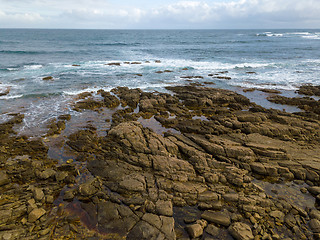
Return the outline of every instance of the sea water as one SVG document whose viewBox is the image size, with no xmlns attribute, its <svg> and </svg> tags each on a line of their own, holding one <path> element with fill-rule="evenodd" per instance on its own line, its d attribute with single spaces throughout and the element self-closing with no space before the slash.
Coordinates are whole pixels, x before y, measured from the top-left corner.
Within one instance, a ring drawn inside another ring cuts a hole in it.
<svg viewBox="0 0 320 240">
<path fill-rule="evenodd" d="M 34 29 L 0 29 L 0 93 L 10 88 L 10 93 L 0 97 L 0 123 L 9 118 L 8 113 L 21 112 L 25 114 L 24 127 L 31 128 L 39 125 L 58 115 L 68 113 L 75 115 L 80 114 L 72 110 L 72 104 L 74 96 L 82 92 L 89 91 L 95 93 L 100 89 L 109 90 L 118 86 L 126 86 L 130 88 L 140 88 L 145 91 L 166 91 L 165 86 L 182 85 L 189 84 L 190 79 L 180 77 L 193 76 L 203 76 L 192 81 L 211 83 L 217 87 L 235 90 L 241 88 L 263 88 L 280 90 L 293 95 L 295 90 L 302 84 L 320 84 L 320 30 L 179 30 L 56 30 Z M 49 76 L 54 79 L 46 81 L 42 79 Z M 137 62 L 140 64 L 128 64 L 124 62 Z M 107 64 L 118 62 L 120 66 Z"/>
</svg>

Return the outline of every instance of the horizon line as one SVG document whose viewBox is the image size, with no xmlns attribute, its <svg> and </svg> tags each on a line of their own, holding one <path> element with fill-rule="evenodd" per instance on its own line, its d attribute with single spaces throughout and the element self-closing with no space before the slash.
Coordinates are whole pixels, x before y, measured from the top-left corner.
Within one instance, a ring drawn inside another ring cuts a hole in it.
<svg viewBox="0 0 320 240">
<path fill-rule="evenodd" d="M 320 30 L 320 28 L 30 28 L 12 27 L 8 28 L 4 27 L 0 27 L 0 30 L 120 30 L 128 30 L 126 31 L 133 30 L 144 30 L 148 31 L 157 30 L 167 30 L 165 31 L 172 30 L 222 30 Z"/>
</svg>

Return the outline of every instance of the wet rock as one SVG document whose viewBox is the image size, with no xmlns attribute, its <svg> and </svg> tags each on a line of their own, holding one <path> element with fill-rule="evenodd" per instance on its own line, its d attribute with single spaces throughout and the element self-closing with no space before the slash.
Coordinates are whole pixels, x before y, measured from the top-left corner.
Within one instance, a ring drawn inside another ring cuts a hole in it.
<svg viewBox="0 0 320 240">
<path fill-rule="evenodd" d="M 120 66 L 121 64 L 122 63 L 115 62 L 113 63 L 109 63 L 105 65 L 112 66 Z"/>
<path fill-rule="evenodd" d="M 8 175 L 4 172 L 6 171 L 0 171 L 0 186 L 2 186 L 8 184 L 10 181 Z"/>
<path fill-rule="evenodd" d="M 220 230 L 219 230 L 218 226 L 217 228 L 214 224 L 210 224 L 206 227 L 205 231 L 209 234 L 213 236 L 217 236 L 218 235 Z"/>
<path fill-rule="evenodd" d="M 28 217 L 28 221 L 31 223 L 35 222 L 37 220 L 45 214 L 47 212 L 42 208 L 36 208 L 34 209 L 29 213 Z"/>
<path fill-rule="evenodd" d="M 97 218 L 99 226 L 103 231 L 110 233 L 118 234 L 121 236 L 126 236 L 130 230 L 138 223 L 139 217 L 133 213 L 133 211 L 127 206 L 109 202 L 99 202 L 97 208 L 97 214 L 98 214 Z M 142 230 L 144 230 L 138 227 L 135 231 L 129 234 L 136 236 L 135 234 L 142 234 L 143 237 Z M 149 224 L 151 229 L 154 228 Z M 141 221 L 142 222 L 146 223 L 147 222 Z M 129 236 L 126 238 L 129 239 Z"/>
<path fill-rule="evenodd" d="M 239 222 L 235 222 L 237 223 L 233 223 L 228 229 L 229 233 L 237 240 L 250 240 L 254 239 L 251 228 L 247 224 Z"/>
<path fill-rule="evenodd" d="M 100 187 L 100 182 L 96 179 L 92 179 L 82 184 L 78 187 L 78 191 L 80 194 L 81 195 L 87 197 L 91 196 L 98 192 Z"/>
<path fill-rule="evenodd" d="M 56 171 L 52 169 L 47 169 L 43 171 L 38 174 L 38 176 L 39 178 L 44 180 L 54 177 L 56 173 Z"/>
<path fill-rule="evenodd" d="M 46 76 L 48 77 L 44 77 L 41 79 L 46 81 L 49 80 L 53 80 L 53 77 L 51 76 Z"/>
<path fill-rule="evenodd" d="M 96 135 L 94 131 L 88 130 L 79 130 L 79 131 L 69 136 L 69 141 L 67 141 L 67 144 L 73 149 L 79 152 L 91 152 L 95 149 L 97 148 L 98 140 Z"/>
<path fill-rule="evenodd" d="M 320 96 L 320 86 L 307 85 L 303 85 L 296 91 L 300 94 L 302 94 L 310 96 Z"/>
<path fill-rule="evenodd" d="M 9 94 L 10 92 L 10 87 L 7 88 L 3 90 L 1 88 L 0 92 L 0 96 L 4 96 Z"/>
<path fill-rule="evenodd" d="M 219 224 L 223 226 L 228 227 L 231 223 L 230 215 L 229 217 L 226 213 L 220 212 L 216 212 L 209 210 L 208 210 L 201 214 L 201 216 L 202 218 L 212 223 Z"/>
<path fill-rule="evenodd" d="M 187 225 L 186 229 L 188 233 L 191 238 L 196 238 L 200 237 L 203 233 L 203 229 L 201 225 L 199 224 L 193 224 L 188 226 Z"/>
<path fill-rule="evenodd" d="M 92 99 L 84 99 L 86 100 L 78 101 L 75 105 L 74 110 L 78 111 L 82 109 L 87 109 L 92 110 L 100 108 L 104 105 L 103 104 L 101 101 L 99 101 Z"/>
</svg>

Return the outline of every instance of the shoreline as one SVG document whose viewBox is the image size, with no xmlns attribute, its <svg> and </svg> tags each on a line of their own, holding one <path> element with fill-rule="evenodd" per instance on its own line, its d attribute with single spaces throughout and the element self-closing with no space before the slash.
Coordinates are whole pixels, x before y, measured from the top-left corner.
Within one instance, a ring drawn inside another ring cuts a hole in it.
<svg viewBox="0 0 320 240">
<path fill-rule="evenodd" d="M 166 88 L 173 93 L 148 92 L 120 87 L 107 91 L 97 91 L 101 98 L 95 98 L 89 93 L 78 95 L 73 104 L 74 110 L 88 114 L 81 122 L 73 116 L 66 114 L 51 120 L 44 136 L 34 139 L 18 135 L 13 131 L 23 120 L 23 115 L 18 113 L 5 123 L 0 123 L 1 149 L 0 186 L 1 190 L 0 217 L 0 237 L 11 236 L 7 239 L 39 239 L 71 237 L 82 240 L 92 236 L 101 239 L 142 238 L 176 239 L 214 236 L 218 239 L 252 239 L 257 236 L 264 239 L 305 238 L 319 238 L 320 214 L 320 157 L 320 141 L 319 101 L 309 98 L 289 98 L 279 95 L 270 95 L 269 99 L 275 103 L 292 104 L 304 110 L 294 114 L 277 110 L 264 108 L 252 102 L 248 98 L 233 91 L 202 86 L 187 85 Z M 315 89 L 302 88 L 304 93 L 318 95 Z"/>
</svg>

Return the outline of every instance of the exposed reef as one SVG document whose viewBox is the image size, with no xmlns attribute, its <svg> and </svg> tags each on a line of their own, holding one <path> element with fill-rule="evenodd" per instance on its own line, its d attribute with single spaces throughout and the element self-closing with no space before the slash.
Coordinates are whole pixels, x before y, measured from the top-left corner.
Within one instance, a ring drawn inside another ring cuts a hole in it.
<svg viewBox="0 0 320 240">
<path fill-rule="evenodd" d="M 288 98 L 276 95 L 270 97 L 271 102 L 286 103 L 293 102 L 306 111 L 298 114 L 293 114 L 261 107 L 240 94 L 227 90 L 190 85 L 166 88 L 171 93 L 145 92 L 139 89 L 116 88 L 108 92 L 100 90 L 97 97 L 89 93 L 78 96 L 73 106 L 76 111 L 95 111 L 99 113 L 106 109 L 111 109 L 110 129 L 102 136 L 92 122 L 65 137 L 65 132 L 72 119 L 71 115 L 62 115 L 48 124 L 48 132 L 41 138 L 35 139 L 18 135 L 14 128 L 23 122 L 23 114 L 14 114 L 7 122 L 0 124 L 0 239 L 183 239 L 320 239 L 320 140 L 319 102 L 315 100 Z M 61 161 L 51 158 L 49 153 L 54 139 L 62 139 L 59 148 L 69 151 L 72 157 Z"/>
</svg>

